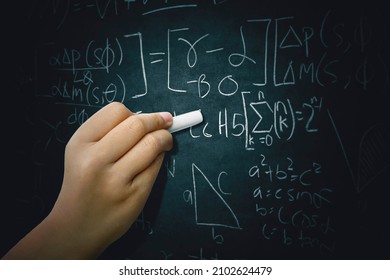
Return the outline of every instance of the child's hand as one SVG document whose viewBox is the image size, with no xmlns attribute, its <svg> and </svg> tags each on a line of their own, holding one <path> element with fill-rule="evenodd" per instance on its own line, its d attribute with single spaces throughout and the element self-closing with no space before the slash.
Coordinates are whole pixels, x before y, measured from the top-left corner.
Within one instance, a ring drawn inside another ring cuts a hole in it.
<svg viewBox="0 0 390 280">
<path fill-rule="evenodd" d="M 74 259 L 85 258 L 95 258 L 108 246 L 126 232 L 141 212 L 150 193 L 164 158 L 164 152 L 170 150 L 172 146 L 172 135 L 166 130 L 172 123 L 172 117 L 170 113 L 133 114 L 123 105 L 119 103 L 111 103 L 100 110 L 84 123 L 74 134 L 66 146 L 65 155 L 65 166 L 63 184 L 58 198 L 53 209 L 47 218 L 8 253 L 8 257 L 37 258 L 70 258 Z"/>
</svg>

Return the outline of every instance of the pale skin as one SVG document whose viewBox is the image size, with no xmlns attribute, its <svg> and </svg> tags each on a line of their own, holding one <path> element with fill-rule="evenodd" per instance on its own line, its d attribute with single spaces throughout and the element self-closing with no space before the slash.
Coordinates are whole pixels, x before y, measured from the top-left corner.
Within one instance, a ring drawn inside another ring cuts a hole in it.
<svg viewBox="0 0 390 280">
<path fill-rule="evenodd" d="M 134 114 L 122 104 L 114 102 L 102 108 L 87 120 L 73 135 L 66 145 L 64 175 L 60 193 L 52 210 L 46 218 L 22 239 L 2 258 L 5 259 L 95 259 L 112 243 L 126 233 L 141 212 L 151 191 L 163 161 L 165 152 L 172 148 L 172 135 L 166 130 L 172 123 L 172 115 L 168 113 Z"/>
</svg>

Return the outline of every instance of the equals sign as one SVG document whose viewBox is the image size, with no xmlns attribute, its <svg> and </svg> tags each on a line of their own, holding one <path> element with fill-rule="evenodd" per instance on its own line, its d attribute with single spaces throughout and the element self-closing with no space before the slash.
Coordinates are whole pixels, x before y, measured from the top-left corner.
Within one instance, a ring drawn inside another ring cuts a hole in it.
<svg viewBox="0 0 390 280">
<path fill-rule="evenodd" d="M 291 175 L 291 182 L 292 182 L 298 179 L 298 175 Z"/>
<path fill-rule="evenodd" d="M 79 12 L 81 9 L 81 3 L 73 3 L 73 12 Z"/>
<path fill-rule="evenodd" d="M 163 61 L 163 59 L 159 58 L 155 59 L 153 58 L 155 57 L 162 56 L 166 55 L 165 54 L 164 52 L 156 52 L 154 53 L 149 53 L 150 56 L 153 57 L 152 59 L 154 59 L 154 60 L 153 60 L 149 63 L 153 64 L 158 63 Z"/>
</svg>

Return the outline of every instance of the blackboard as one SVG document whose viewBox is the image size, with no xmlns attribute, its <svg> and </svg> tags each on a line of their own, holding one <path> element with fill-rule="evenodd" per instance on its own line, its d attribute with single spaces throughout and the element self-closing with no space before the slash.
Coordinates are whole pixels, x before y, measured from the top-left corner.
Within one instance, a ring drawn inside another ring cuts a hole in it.
<svg viewBox="0 0 390 280">
<path fill-rule="evenodd" d="M 162 1 L 114 0 L 64 1 L 49 0 L 45 1 L 19 1 L 5 10 L 11 15 L 2 45 L 8 49 L 3 54 L 8 76 L 2 83 L 11 88 L 5 95 L 12 101 L 2 122 L 7 127 L 5 153 L 6 167 L 1 192 L 2 254 L 49 213 L 59 192 L 62 180 L 64 146 L 72 134 L 86 119 L 103 106 L 114 101 L 122 102 L 135 112 L 169 111 L 176 115 L 201 108 L 204 118 L 202 125 L 174 134 L 174 149 L 168 154 L 144 211 L 128 232 L 101 255 L 101 259 L 387 259 L 390 251 L 389 187 L 390 155 L 389 88 L 389 18 L 385 6 L 378 1 L 345 2 L 341 1 L 297 1 L 169 0 Z"/>
</svg>

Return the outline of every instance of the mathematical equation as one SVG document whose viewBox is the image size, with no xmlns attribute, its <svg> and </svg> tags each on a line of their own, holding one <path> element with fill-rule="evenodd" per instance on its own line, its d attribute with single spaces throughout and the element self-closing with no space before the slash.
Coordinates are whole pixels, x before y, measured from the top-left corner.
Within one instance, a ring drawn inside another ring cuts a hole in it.
<svg viewBox="0 0 390 280">
<path fill-rule="evenodd" d="M 372 39 L 363 38 L 365 32 L 372 33 L 372 30 L 366 31 L 367 26 L 357 25 L 352 32 L 361 34 L 362 38 L 355 38 L 358 42 L 353 44 L 336 31 L 329 34 L 323 30 L 341 28 L 344 24 L 338 24 L 325 28 L 330 11 L 324 17 L 319 32 L 310 26 L 296 26 L 298 21 L 295 17 L 291 17 L 246 20 L 232 36 L 225 46 L 212 37 L 218 34 L 207 33 L 196 36 L 199 31 L 189 27 L 165 30 L 166 40 L 160 43 L 165 49 L 152 50 L 148 51 L 144 45 L 145 37 L 148 42 L 153 41 L 153 36 L 138 31 L 130 34 L 124 34 L 120 37 L 108 38 L 90 40 L 83 49 L 55 46 L 49 43 L 40 50 L 45 54 L 49 50 L 50 57 L 38 57 L 58 71 L 70 71 L 76 76 L 74 81 L 62 81 L 53 90 L 73 98 L 75 93 L 81 90 L 78 86 L 87 86 L 94 82 L 93 72 L 99 70 L 109 73 L 113 71 L 123 73 L 119 67 L 128 66 L 125 60 L 132 61 L 130 72 L 142 78 L 142 83 L 138 85 L 139 89 L 133 89 L 134 93 L 127 91 L 122 76 L 112 77 L 108 76 L 118 88 L 118 96 L 111 97 L 119 100 L 129 98 L 138 98 L 148 94 L 148 82 L 155 70 L 151 66 L 165 62 L 166 88 L 174 92 L 196 92 L 199 98 L 206 98 L 211 92 L 226 96 L 231 96 L 238 92 L 245 90 L 239 77 L 239 72 L 255 73 L 255 79 L 248 84 L 255 87 L 296 85 L 300 80 L 323 87 L 337 85 L 345 89 L 355 83 L 365 89 L 379 80 L 384 83 L 387 78 L 383 73 L 387 73 L 387 65 L 382 62 L 380 57 L 368 57 L 364 52 Z M 214 62 L 216 59 L 221 66 L 227 66 L 230 72 L 225 75 L 215 76 L 210 80 L 203 65 L 209 61 Z M 85 102 L 90 105 L 104 105 L 104 101 L 97 98 L 94 88 L 77 95 L 77 102 Z M 358 50 L 362 55 L 355 68 L 351 69 L 343 62 L 349 54 L 354 55 Z M 186 69 L 194 78 L 182 79 L 181 74 Z M 341 41 L 331 46 L 326 43 L 328 36 L 330 41 L 336 37 Z M 332 55 L 328 53 L 330 47 L 338 52 Z M 323 53 L 318 53 L 318 49 L 322 49 Z"/>
<path fill-rule="evenodd" d="M 168 186 L 175 185 L 174 201 L 181 210 L 190 210 L 189 220 L 198 230 L 206 228 L 208 240 L 219 248 L 229 243 L 227 236 L 232 232 L 238 236 L 245 231 L 253 231 L 252 242 L 268 242 L 285 248 L 316 249 L 321 255 L 333 253 L 336 249 L 337 229 L 334 215 L 331 210 L 337 197 L 336 179 L 323 175 L 331 173 L 331 168 L 322 157 L 318 158 L 310 150 L 313 141 L 319 141 L 325 125 L 335 130 L 334 139 L 341 141 L 331 111 L 335 94 L 347 96 L 351 90 L 364 96 L 372 87 L 385 89 L 388 83 L 388 65 L 383 61 L 381 52 L 372 52 L 372 48 L 381 48 L 380 38 L 385 29 L 379 19 L 374 19 L 359 15 L 351 22 L 344 21 L 343 15 L 330 9 L 323 11 L 319 17 L 306 20 L 300 16 L 248 17 L 229 23 L 212 25 L 206 21 L 195 26 L 191 20 L 160 23 L 158 16 L 173 12 L 203 11 L 200 2 L 166 1 L 115 1 L 69 1 L 54 1 L 51 8 L 35 6 L 42 13 L 54 17 L 55 29 L 61 33 L 74 18 L 95 15 L 102 24 L 135 13 L 148 24 L 129 26 L 114 32 L 84 33 L 82 42 L 70 41 L 65 43 L 47 40 L 38 45 L 36 50 L 37 82 L 36 98 L 44 104 L 59 109 L 56 115 L 45 114 L 43 109 L 39 119 L 44 131 L 33 145 L 33 161 L 43 170 L 43 154 L 49 153 L 58 143 L 65 144 L 74 130 L 85 122 L 95 111 L 109 103 L 116 101 L 126 104 L 137 113 L 162 108 L 178 114 L 193 109 L 201 109 L 205 118 L 204 122 L 182 134 L 193 146 L 200 145 L 208 149 L 200 160 L 196 149 L 183 156 L 175 153 L 165 164 Z M 210 152 L 217 147 L 224 147 L 241 161 L 233 175 L 229 163 L 213 159 Z M 151 220 L 143 212 L 134 224 L 134 228 L 152 236 L 159 234 Z M 199 252 L 186 252 L 189 259 L 219 258 L 218 250 L 199 245 Z M 367 163 L 364 167 L 368 175 L 362 178 L 362 189 L 370 179 L 374 164 Z M 175 258 L 176 252 L 168 248 L 156 248 L 164 258 Z M 206 3 L 217 11 L 231 1 L 214 1 Z M 248 214 L 241 209 L 243 203 L 248 209 Z M 247 223 L 246 215 L 251 216 L 251 225 Z M 369 151 L 362 156 L 372 157 Z M 308 142 L 306 151 L 301 148 Z"/>
<path fill-rule="evenodd" d="M 156 47 L 150 34 L 139 31 L 124 35 L 89 40 L 82 48 L 59 46 L 54 42 L 48 42 L 39 47 L 37 53 L 38 69 L 45 69 L 53 73 L 50 77 L 51 81 L 38 90 L 41 97 L 50 98 L 59 105 L 76 107 L 67 118 L 61 120 L 61 124 L 80 125 L 91 115 L 83 108 L 93 107 L 98 108 L 114 101 L 125 103 L 150 102 L 136 100 L 146 98 L 164 98 L 156 95 L 185 94 L 203 109 L 210 101 L 229 105 L 209 113 L 209 120 L 201 128 L 191 132 L 192 138 L 229 137 L 245 137 L 244 145 L 246 149 L 253 149 L 256 142 L 270 147 L 276 139 L 289 141 L 297 131 L 300 122 L 304 132 L 311 133 L 319 132 L 316 122 L 323 109 L 323 96 L 318 95 L 306 96 L 307 100 L 298 104 L 292 97 L 280 97 L 268 88 L 286 88 L 305 85 L 317 86 L 324 88 L 345 90 L 357 86 L 364 91 L 372 84 L 387 83 L 387 67 L 379 58 L 366 55 L 365 50 L 372 40 L 370 26 L 363 21 L 349 28 L 343 23 L 331 21 L 332 12 L 328 11 L 318 24 L 319 30 L 312 26 L 301 26 L 297 18 L 292 16 L 277 18 L 248 19 L 238 27 L 224 44 L 219 41 L 215 32 L 201 33 L 195 28 L 187 27 L 163 30 L 159 37 L 165 38 Z M 343 62 L 357 52 L 360 58 L 353 67 Z M 156 76 L 160 78 L 157 86 L 164 85 L 165 90 L 156 91 Z M 347 31 L 357 34 L 352 41 Z M 175 111 L 175 107 L 168 109 Z"/>
</svg>

